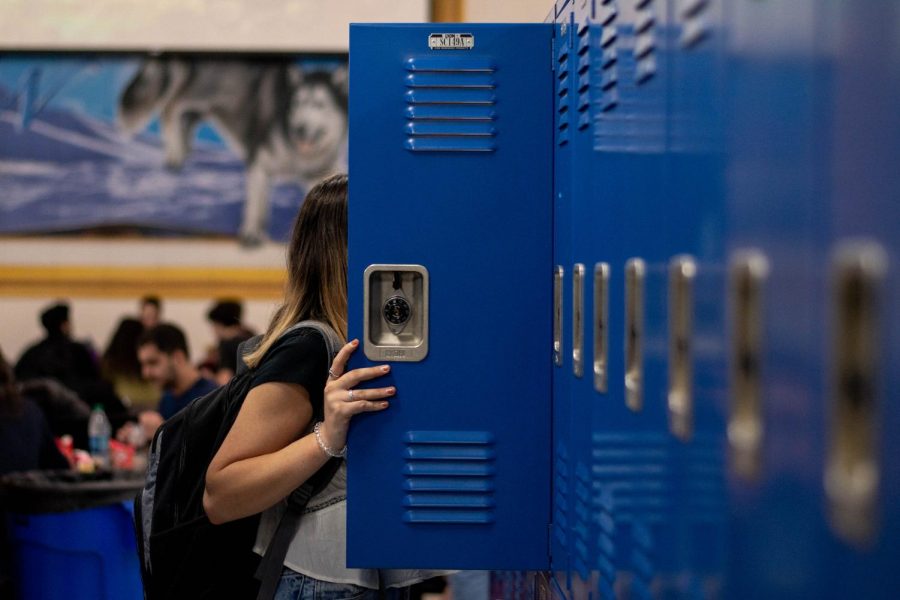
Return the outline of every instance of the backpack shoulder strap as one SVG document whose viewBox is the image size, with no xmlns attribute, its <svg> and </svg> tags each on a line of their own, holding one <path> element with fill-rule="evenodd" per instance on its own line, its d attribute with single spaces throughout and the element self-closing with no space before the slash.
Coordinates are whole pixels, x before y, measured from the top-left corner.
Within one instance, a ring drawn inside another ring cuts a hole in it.
<svg viewBox="0 0 900 600">
<path fill-rule="evenodd" d="M 284 335 L 290 332 L 298 329 L 307 328 L 315 329 L 321 334 L 325 341 L 328 354 L 328 358 L 326 362 L 329 368 L 334 357 L 337 353 L 343 343 L 341 339 L 331 326 L 326 323 L 315 320 L 304 320 L 296 324 L 287 330 Z"/>
<path fill-rule="evenodd" d="M 260 562 L 256 575 L 262 583 L 256 600 L 271 600 L 274 596 L 283 568 L 283 564 L 291 541 L 296 533 L 302 513 L 311 498 L 323 490 L 329 483 L 340 466 L 342 459 L 332 458 L 305 482 L 295 489 L 288 498 L 288 507 L 279 522 L 264 556 Z M 298 323 L 286 331 L 284 335 L 291 331 L 305 327 L 317 330 L 325 340 L 327 354 L 326 367 L 330 368 L 333 359 L 341 345 L 341 339 L 329 325 L 316 320 L 306 320 Z"/>
<path fill-rule="evenodd" d="M 288 507 L 281 517 L 267 549 L 257 568 L 256 576 L 261 582 L 256 600 L 272 600 L 276 592 L 289 546 L 298 529 L 303 509 L 308 503 L 310 499 L 327 485 L 337 471 L 343 459 L 332 458 L 306 482 L 294 490 L 289 498 Z"/>
<path fill-rule="evenodd" d="M 305 320 L 295 324 L 282 333 L 279 339 L 298 329 L 305 328 L 309 328 L 317 330 L 325 340 L 328 357 L 326 362 L 330 369 L 331 362 L 342 344 L 342 340 L 334 330 L 326 323 L 315 320 Z M 259 346 L 264 336 L 260 334 L 252 337 L 240 343 L 237 349 L 238 363 L 236 374 L 237 376 L 249 370 L 249 368 L 241 358 L 251 352 Z"/>
</svg>

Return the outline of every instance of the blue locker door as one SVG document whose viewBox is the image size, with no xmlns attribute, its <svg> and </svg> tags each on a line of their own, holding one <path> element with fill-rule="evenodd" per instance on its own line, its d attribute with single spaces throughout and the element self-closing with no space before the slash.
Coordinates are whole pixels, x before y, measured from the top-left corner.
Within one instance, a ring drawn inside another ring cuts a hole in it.
<svg viewBox="0 0 900 600">
<path fill-rule="evenodd" d="M 729 257 L 749 250 L 769 265 L 760 290 L 761 313 L 755 318 L 762 341 L 747 373 L 758 381 L 759 415 L 762 423 L 761 436 L 755 442 L 758 467 L 752 472 L 729 468 L 729 565 L 726 598 L 823 598 L 833 593 L 825 574 L 827 534 L 821 498 L 822 483 L 824 406 L 825 284 L 819 274 L 826 259 L 821 246 L 831 199 L 830 189 L 821 185 L 821 167 L 829 152 L 830 69 L 827 56 L 820 53 L 819 39 L 826 32 L 822 12 L 828 2 L 809 0 L 782 0 L 770 2 L 732 1 L 727 14 L 729 36 L 728 59 L 728 155 L 727 200 Z"/>
<path fill-rule="evenodd" d="M 726 300 L 725 235 L 724 100 L 725 0 L 712 0 L 699 4 L 686 1 L 673 2 L 666 31 L 669 60 L 665 202 L 659 208 L 665 216 L 667 245 L 671 257 L 680 256 L 670 263 L 670 287 L 667 291 L 669 352 L 668 356 L 670 417 L 669 426 L 676 441 L 673 453 L 677 481 L 673 500 L 679 520 L 677 543 L 679 577 L 678 590 L 684 597 L 703 598 L 722 586 L 726 556 L 727 492 L 725 487 L 727 391 Z"/>
<path fill-rule="evenodd" d="M 609 333 L 608 392 L 595 396 L 591 436 L 591 472 L 598 526 L 596 550 L 600 594 L 641 598 L 671 594 L 677 570 L 675 492 L 678 481 L 673 452 L 677 445 L 668 432 L 666 401 L 666 292 L 669 255 L 664 208 L 669 204 L 664 179 L 669 67 L 666 30 L 670 5 L 665 0 L 595 2 L 594 17 L 599 36 L 591 54 L 598 87 L 593 88 L 593 146 L 590 199 L 586 199 L 578 216 L 578 251 L 591 266 L 601 261 L 609 264 Z"/>
<path fill-rule="evenodd" d="M 552 290 L 548 282 L 552 264 L 552 86 L 550 25 L 352 25 L 351 32 L 349 275 L 349 331 L 367 348 L 354 356 L 353 367 L 390 362 L 397 395 L 387 412 L 355 419 L 349 439 L 348 565 L 352 567 L 546 570 L 549 566 L 552 325 Z M 379 294 L 390 292 L 392 271 L 399 273 L 393 285 L 402 292 L 410 312 L 393 313 Z M 396 316 L 408 317 L 411 331 L 397 329 Z M 386 325 L 385 313 L 396 320 Z"/>
<path fill-rule="evenodd" d="M 829 530 L 828 585 L 833 598 L 900 598 L 900 483 L 900 436 L 895 434 L 900 428 L 900 371 L 896 368 L 900 361 L 900 235 L 900 67 L 900 3 L 868 0 L 839 4 L 831 19 L 840 26 L 831 28 L 833 48 L 837 47 L 832 149 L 825 184 L 833 187 L 827 257 L 822 270 L 828 282 L 828 359 L 824 366 L 829 387 L 824 398 L 827 459 L 822 479 L 833 483 L 822 488 Z M 869 322 L 855 336 L 847 326 L 855 317 L 843 305 L 847 266 L 857 271 L 866 283 L 856 288 L 863 319 Z M 852 485 L 848 477 L 869 462 L 874 466 L 875 484 L 865 488 Z M 854 377 L 855 366 L 845 364 L 842 349 L 851 349 L 852 355 L 867 357 L 866 366 Z M 841 439 L 851 439 L 860 459 L 850 463 L 840 458 L 851 446 L 836 442 Z M 853 378 L 863 383 L 848 387 Z M 851 468 L 835 468 L 840 462 Z"/>
<path fill-rule="evenodd" d="M 571 417 L 570 439 L 572 476 L 570 497 L 571 515 L 571 543 L 570 581 L 572 598 L 588 598 L 599 587 L 599 573 L 595 559 L 598 539 L 594 509 L 595 494 L 592 489 L 591 422 L 595 403 L 599 397 L 594 388 L 593 349 L 593 287 L 595 262 L 585 241 L 597 235 L 598 223 L 589 219 L 590 190 L 593 148 L 591 121 L 592 86 L 599 87 L 598 76 L 592 72 L 592 59 L 597 60 L 592 46 L 599 46 L 599 33 L 593 20 L 594 2 L 582 0 L 571 3 L 572 11 L 567 28 L 571 42 L 569 104 L 569 168 L 561 173 L 556 162 L 556 181 L 567 180 L 571 213 L 567 222 L 571 248 L 569 261 L 562 259 L 570 276 L 566 286 L 567 299 L 564 310 L 571 315 L 567 326 L 566 359 L 562 367 L 554 371 L 554 376 L 570 389 Z M 556 231 L 559 236 L 561 223 L 557 222 Z"/>
<path fill-rule="evenodd" d="M 551 564 L 556 586 L 568 594 L 571 587 L 572 552 L 575 534 L 574 496 L 575 492 L 575 449 L 572 442 L 573 411 L 570 381 L 565 370 L 571 368 L 572 315 L 571 306 L 573 273 L 571 244 L 572 208 L 572 194 L 569 175 L 571 170 L 573 117 L 572 102 L 572 80 L 578 76 L 573 66 L 572 27 L 572 2 L 558 2 L 556 6 L 553 43 L 553 51 L 555 76 L 554 85 L 554 236 L 554 313 L 556 320 L 554 327 L 553 421 L 553 474 Z"/>
</svg>

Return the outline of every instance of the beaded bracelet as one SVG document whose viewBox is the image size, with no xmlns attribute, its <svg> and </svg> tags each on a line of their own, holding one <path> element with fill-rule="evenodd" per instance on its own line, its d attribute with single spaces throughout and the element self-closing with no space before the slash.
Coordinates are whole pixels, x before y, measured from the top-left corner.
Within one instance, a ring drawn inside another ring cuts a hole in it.
<svg viewBox="0 0 900 600">
<path fill-rule="evenodd" d="M 327 456 L 334 458 L 346 458 L 348 449 L 346 445 L 338 452 L 334 451 L 325 444 L 320 435 L 320 428 L 323 422 L 317 422 L 314 427 L 314 432 L 318 445 Z"/>
</svg>

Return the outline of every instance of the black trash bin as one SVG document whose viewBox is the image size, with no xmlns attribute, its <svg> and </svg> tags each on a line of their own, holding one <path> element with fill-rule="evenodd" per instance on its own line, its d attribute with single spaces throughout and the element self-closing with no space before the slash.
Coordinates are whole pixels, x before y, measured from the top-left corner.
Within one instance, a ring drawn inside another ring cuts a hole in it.
<svg viewBox="0 0 900 600">
<path fill-rule="evenodd" d="M 144 482 L 144 474 L 123 471 L 82 474 L 69 471 L 32 471 L 7 475 L 0 480 L 0 503 L 7 514 L 9 535 L 15 561 L 15 577 L 20 599 L 25 600 L 91 600 L 108 599 L 139 600 L 143 596 L 133 522 L 132 500 Z"/>
</svg>

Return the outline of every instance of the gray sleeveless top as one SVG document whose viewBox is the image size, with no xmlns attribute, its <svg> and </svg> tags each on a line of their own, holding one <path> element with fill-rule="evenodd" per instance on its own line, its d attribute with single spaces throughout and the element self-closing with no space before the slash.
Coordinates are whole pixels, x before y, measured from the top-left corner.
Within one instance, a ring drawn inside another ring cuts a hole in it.
<svg viewBox="0 0 900 600">
<path fill-rule="evenodd" d="M 347 479 L 346 462 L 343 462 L 326 488 L 310 500 L 300 520 L 298 530 L 292 540 L 285 558 L 284 565 L 292 570 L 317 579 L 331 582 L 357 585 L 378 590 L 380 578 L 384 587 L 401 587 L 452 571 L 351 569 L 346 567 L 346 501 Z M 254 550 L 258 554 L 263 556 L 286 509 L 286 501 L 282 501 L 262 513 Z M 317 322 L 303 321 L 290 329 L 313 325 L 326 336 L 326 344 L 332 357 L 337 348 L 335 344 L 336 336 L 328 327 L 327 332 Z M 305 434 L 309 434 L 314 430 L 312 422 Z M 242 347 L 239 351 L 239 356 L 247 351 Z"/>
<path fill-rule="evenodd" d="M 327 487 L 311 499 L 300 521 L 298 530 L 291 542 L 284 563 L 286 567 L 310 577 L 330 582 L 359 585 L 367 588 L 378 589 L 380 576 L 383 587 L 401 587 L 453 571 L 419 570 L 395 570 L 354 569 L 346 567 L 346 462 L 340 467 Z M 254 552 L 263 555 L 286 508 L 286 502 L 281 502 L 263 513 L 258 530 Z"/>
</svg>

